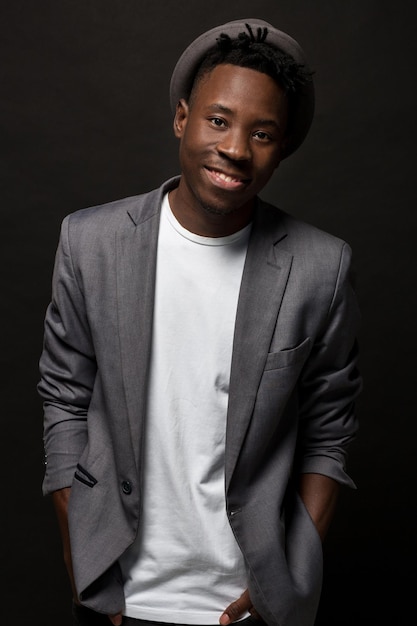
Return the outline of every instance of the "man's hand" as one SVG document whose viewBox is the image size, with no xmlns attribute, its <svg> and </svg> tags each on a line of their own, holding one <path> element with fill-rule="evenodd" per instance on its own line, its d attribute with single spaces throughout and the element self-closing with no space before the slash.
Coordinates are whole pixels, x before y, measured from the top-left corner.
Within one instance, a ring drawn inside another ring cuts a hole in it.
<svg viewBox="0 0 417 626">
<path fill-rule="evenodd" d="M 122 613 L 119 613 L 111 616 L 110 615 L 108 616 L 111 623 L 115 626 L 121 626 L 123 618 L 123 617 Z"/>
<path fill-rule="evenodd" d="M 262 619 L 261 618 L 253 607 L 252 602 L 249 595 L 249 591 L 247 589 L 240 597 L 239 599 L 231 603 L 225 610 L 220 617 L 219 622 L 221 626 L 226 626 L 242 617 L 247 611 L 254 617 L 258 619 Z"/>
</svg>

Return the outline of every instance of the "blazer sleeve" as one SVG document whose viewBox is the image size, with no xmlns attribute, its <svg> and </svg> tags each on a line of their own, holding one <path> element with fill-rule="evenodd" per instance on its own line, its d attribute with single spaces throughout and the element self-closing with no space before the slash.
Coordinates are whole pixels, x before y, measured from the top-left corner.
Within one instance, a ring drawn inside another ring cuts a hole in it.
<svg viewBox="0 0 417 626">
<path fill-rule="evenodd" d="M 357 434 L 358 425 L 355 410 L 355 401 L 362 388 L 362 380 L 357 368 L 358 352 L 357 334 L 360 322 L 360 316 L 356 296 L 352 286 L 351 275 L 351 248 L 345 243 L 341 248 L 340 262 L 332 298 L 327 314 L 302 373 L 300 388 L 300 423 L 298 449 L 300 451 L 299 468 L 301 472 L 324 474 L 347 486 L 356 487 L 353 481 L 346 472 L 347 449 Z"/>
<path fill-rule="evenodd" d="M 69 240 L 70 215 L 63 220 L 55 261 L 52 283 L 52 298 L 45 315 L 43 348 L 39 363 L 40 379 L 37 388 L 43 400 L 44 421 L 45 473 L 42 491 L 46 494 L 71 485 L 77 462 L 87 442 L 87 414 L 96 374 L 96 361 L 85 306 L 84 297 L 75 275 Z"/>
</svg>

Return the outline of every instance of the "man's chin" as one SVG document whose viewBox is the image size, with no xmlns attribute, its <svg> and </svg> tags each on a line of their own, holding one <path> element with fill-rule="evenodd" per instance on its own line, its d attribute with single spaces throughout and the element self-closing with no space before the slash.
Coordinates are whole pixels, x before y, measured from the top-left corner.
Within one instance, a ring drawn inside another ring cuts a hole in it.
<svg viewBox="0 0 417 626">
<path fill-rule="evenodd" d="M 205 212 L 211 215 L 223 216 L 227 216 L 236 213 L 240 207 L 232 206 L 234 207 L 215 206 L 211 204 L 202 204 L 202 208 L 203 208 Z"/>
<path fill-rule="evenodd" d="M 242 198 L 235 197 L 232 201 L 228 202 L 223 198 L 211 198 L 206 201 L 200 197 L 199 203 L 203 209 L 207 214 L 227 217 L 228 216 L 243 211 L 248 207 L 249 203 Z"/>
</svg>

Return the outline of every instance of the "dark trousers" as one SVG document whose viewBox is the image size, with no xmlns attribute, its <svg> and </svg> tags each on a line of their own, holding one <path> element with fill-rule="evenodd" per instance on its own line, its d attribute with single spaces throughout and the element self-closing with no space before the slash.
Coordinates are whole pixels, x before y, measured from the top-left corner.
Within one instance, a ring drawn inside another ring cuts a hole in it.
<svg viewBox="0 0 417 626">
<path fill-rule="evenodd" d="M 73 616 L 73 626 L 113 626 L 107 615 L 98 613 L 86 607 L 73 604 L 72 614 Z M 184 626 L 186 625 L 173 624 L 137 619 L 125 616 L 123 619 L 122 626 Z M 251 617 L 249 617 L 244 620 L 238 622 L 239 626 L 266 626 L 262 620 L 255 619 Z"/>
</svg>

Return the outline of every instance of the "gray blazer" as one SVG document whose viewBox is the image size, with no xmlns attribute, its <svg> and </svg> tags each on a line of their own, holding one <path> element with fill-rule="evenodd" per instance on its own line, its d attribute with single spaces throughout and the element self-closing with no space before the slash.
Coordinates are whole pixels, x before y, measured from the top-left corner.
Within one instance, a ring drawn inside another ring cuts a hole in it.
<svg viewBox="0 0 417 626">
<path fill-rule="evenodd" d="M 255 607 L 270 626 L 312 626 L 318 605 L 322 578 L 322 551 L 320 538 L 294 486 L 299 472 L 322 473 L 345 485 L 355 486 L 345 470 L 346 449 L 358 430 L 353 405 L 362 383 L 356 369 L 356 336 L 359 320 L 357 303 L 350 281 L 350 247 L 343 241 L 302 222 L 259 199 L 243 274 L 236 320 L 228 406 L 225 469 L 226 506 L 231 526 L 247 564 L 249 591 Z M 100 612 L 115 613 L 123 609 L 124 597 L 118 558 L 135 539 L 141 512 L 141 453 L 150 346 L 158 224 L 162 195 L 177 184 L 177 177 L 150 193 L 75 212 L 64 219 L 54 268 L 52 301 L 47 310 L 38 389 L 44 401 L 46 471 L 42 489 L 45 494 L 70 485 L 69 522 L 76 584 L 82 603 Z"/>
</svg>

